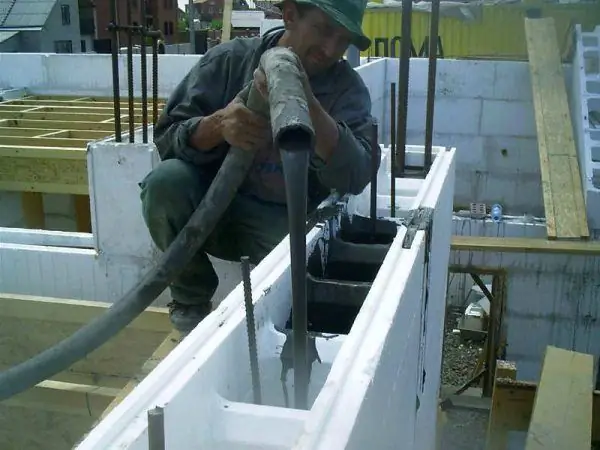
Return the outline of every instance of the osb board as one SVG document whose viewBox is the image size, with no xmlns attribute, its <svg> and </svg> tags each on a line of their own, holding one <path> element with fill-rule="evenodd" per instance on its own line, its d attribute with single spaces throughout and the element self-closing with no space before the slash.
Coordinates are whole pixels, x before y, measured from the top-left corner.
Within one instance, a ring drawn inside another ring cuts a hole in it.
<svg viewBox="0 0 600 450">
<path fill-rule="evenodd" d="M 143 364 L 148 360 L 159 345 L 163 342 L 167 335 L 164 331 L 158 332 L 125 329 L 102 346 L 83 359 L 72 366 L 68 372 L 52 378 L 56 380 L 85 384 L 95 384 L 108 387 L 123 387 L 129 379 L 137 375 Z M 35 320 L 11 318 L 2 318 L 2 324 L 0 328 L 0 367 L 10 367 L 31 357 L 74 333 L 81 325 Z"/>
<path fill-rule="evenodd" d="M 0 449 L 5 450 L 64 450 L 71 449 L 92 427 L 95 419 L 90 416 L 76 415 L 18 407 L 7 406 L 0 404 Z"/>
<path fill-rule="evenodd" d="M 572 124 L 562 65 L 559 52 L 554 20 L 550 18 L 529 19 L 525 18 L 525 27 L 533 94 L 543 193 L 547 225 L 548 239 L 574 239 L 589 238 L 589 232 L 577 152 L 574 140 Z"/>
</svg>

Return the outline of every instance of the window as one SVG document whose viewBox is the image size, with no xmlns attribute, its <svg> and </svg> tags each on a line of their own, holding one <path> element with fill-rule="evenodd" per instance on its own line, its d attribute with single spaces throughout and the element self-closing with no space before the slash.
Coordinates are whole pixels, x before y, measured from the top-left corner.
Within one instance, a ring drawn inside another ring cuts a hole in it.
<svg viewBox="0 0 600 450">
<path fill-rule="evenodd" d="M 174 26 L 173 22 L 164 21 L 164 34 L 165 36 L 169 36 L 173 34 L 174 30 Z"/>
<path fill-rule="evenodd" d="M 73 53 L 72 42 L 71 40 L 57 40 L 59 41 L 54 41 L 55 54 L 56 53 Z"/>
<path fill-rule="evenodd" d="M 61 5 L 61 10 L 62 24 L 66 26 L 71 24 L 70 15 L 70 6 L 68 5 Z"/>
</svg>

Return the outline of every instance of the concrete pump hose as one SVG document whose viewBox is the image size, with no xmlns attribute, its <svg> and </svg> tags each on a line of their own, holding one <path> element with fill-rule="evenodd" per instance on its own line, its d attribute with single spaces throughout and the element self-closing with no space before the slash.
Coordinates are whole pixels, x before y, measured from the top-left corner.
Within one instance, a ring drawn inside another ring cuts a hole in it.
<svg viewBox="0 0 600 450">
<path fill-rule="evenodd" d="M 181 272 L 204 243 L 233 199 L 246 176 L 254 158 L 254 153 L 235 148 L 231 148 L 204 198 L 183 229 L 161 257 L 157 265 L 134 287 L 121 299 L 113 304 L 104 314 L 96 318 L 59 343 L 20 364 L 0 373 L 0 401 L 12 397 L 65 370 L 103 344 L 119 332 L 146 309 L 168 286 L 175 276 Z M 246 104 L 248 108 L 267 117 L 270 115 L 275 144 L 296 140 L 314 143 L 314 131 L 308 115 L 308 109 L 298 62 L 294 54 L 289 49 L 275 48 L 263 54 L 260 65 L 266 76 L 269 89 L 269 103 L 249 84 L 244 91 L 247 96 Z"/>
</svg>

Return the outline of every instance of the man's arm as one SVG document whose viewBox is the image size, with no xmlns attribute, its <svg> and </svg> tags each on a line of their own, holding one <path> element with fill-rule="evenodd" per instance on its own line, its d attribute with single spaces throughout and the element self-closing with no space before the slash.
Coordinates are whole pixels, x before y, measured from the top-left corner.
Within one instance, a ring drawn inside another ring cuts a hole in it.
<svg viewBox="0 0 600 450">
<path fill-rule="evenodd" d="M 224 52 L 218 54 L 206 55 L 194 66 L 173 92 L 160 116 L 154 131 L 154 140 L 162 160 L 175 157 L 199 165 L 209 163 L 223 157 L 229 147 L 223 142 L 218 111 L 224 107 L 225 88 L 224 84 L 228 78 L 228 55 Z"/>
<path fill-rule="evenodd" d="M 334 189 L 340 193 L 360 194 L 370 181 L 372 132 L 371 101 L 369 93 L 361 79 L 357 76 L 358 80 L 353 82 L 334 105 L 330 115 L 320 106 L 311 108 L 311 117 L 317 135 L 316 150 L 311 162 L 312 168 L 316 173 L 321 184 L 327 188 Z"/>
</svg>

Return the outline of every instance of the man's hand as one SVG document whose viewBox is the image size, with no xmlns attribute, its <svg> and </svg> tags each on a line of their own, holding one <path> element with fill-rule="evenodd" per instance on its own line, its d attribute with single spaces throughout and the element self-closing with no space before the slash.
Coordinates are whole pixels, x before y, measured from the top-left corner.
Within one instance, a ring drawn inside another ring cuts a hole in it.
<svg viewBox="0 0 600 450">
<path fill-rule="evenodd" d="M 240 98 L 237 97 L 223 109 L 221 113 L 221 132 L 224 140 L 229 143 L 232 147 L 238 147 L 244 150 L 251 151 L 255 151 L 268 145 L 271 137 L 270 124 L 267 119 L 253 112 L 245 106 Z"/>
</svg>

